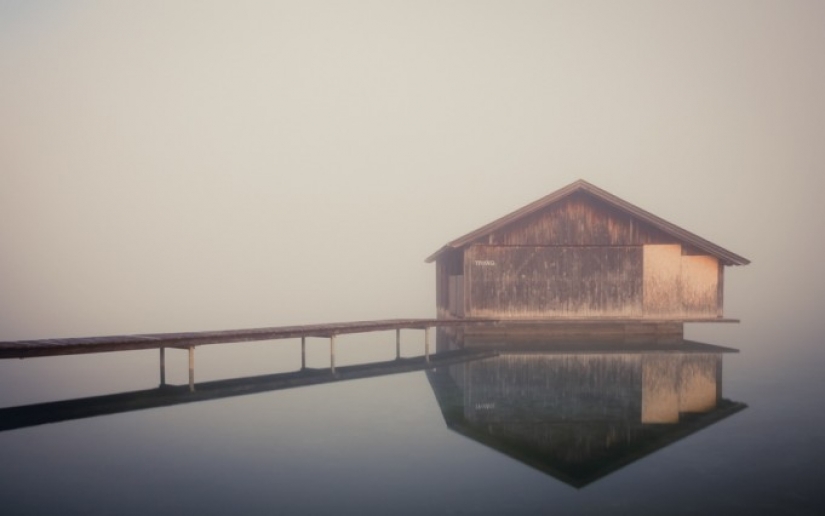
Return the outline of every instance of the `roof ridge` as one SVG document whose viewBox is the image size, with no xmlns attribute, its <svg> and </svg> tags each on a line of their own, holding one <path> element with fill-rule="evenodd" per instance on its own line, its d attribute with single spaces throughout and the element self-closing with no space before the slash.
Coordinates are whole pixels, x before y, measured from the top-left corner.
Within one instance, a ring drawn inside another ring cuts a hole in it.
<svg viewBox="0 0 825 516">
<path fill-rule="evenodd" d="M 583 179 L 579 179 L 557 190 L 464 235 L 447 243 L 425 260 L 429 264 L 445 251 L 465 246 L 513 222 L 547 207 L 563 199 L 576 192 L 583 191 L 604 201 L 636 218 L 646 222 L 677 239 L 682 240 L 723 260 L 730 265 L 745 265 L 751 261 L 728 250 L 628 202 L 611 193 L 596 186 Z"/>
</svg>

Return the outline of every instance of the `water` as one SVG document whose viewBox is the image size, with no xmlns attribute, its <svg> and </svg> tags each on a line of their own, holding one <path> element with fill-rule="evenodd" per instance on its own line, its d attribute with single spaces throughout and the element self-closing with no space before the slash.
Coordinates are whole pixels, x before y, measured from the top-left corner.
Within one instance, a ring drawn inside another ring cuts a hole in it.
<svg viewBox="0 0 825 516">
<path fill-rule="evenodd" d="M 527 354 L 472 363 L 433 373 L 415 372 L 254 394 L 55 423 L 0 432 L 0 497 L 3 514 L 601 514 L 821 514 L 825 508 L 821 468 L 825 455 L 821 429 L 825 424 L 820 398 L 825 386 L 820 370 L 825 357 L 816 335 L 776 330 L 773 326 L 753 324 L 688 327 L 688 339 L 742 349 L 741 353 L 722 355 L 721 398 L 748 405 L 698 429 L 686 427 L 685 419 L 649 425 L 658 435 L 642 428 L 639 416 L 672 418 L 673 392 L 660 394 L 655 408 L 650 372 L 674 367 L 663 362 L 643 375 L 643 360 L 633 353 L 588 356 Z M 119 353 L 0 362 L 0 405 L 6 407 L 157 387 L 157 351 Z M 198 382 L 295 370 L 300 366 L 300 346 L 296 340 L 198 348 L 196 364 Z M 560 423 L 579 424 L 567 446 L 579 460 L 592 445 L 581 439 L 586 420 L 593 436 L 629 443 L 621 452 L 577 473 L 557 446 L 512 446 L 514 434 L 524 443 L 525 425 L 558 443 Z M 336 365 L 394 358 L 394 333 L 341 337 L 337 344 Z M 186 352 L 171 350 L 167 354 L 167 382 L 186 384 Z M 320 339 L 309 342 L 308 363 L 312 368 L 328 364 L 326 342 Z M 423 340 L 419 331 L 402 334 L 404 356 L 421 354 Z M 664 444 L 651 452 L 630 437 L 645 434 Z M 453 381 L 446 396 L 437 379 Z M 677 428 L 685 429 L 685 437 L 670 439 Z M 555 383 L 536 385 L 541 377 L 553 377 Z M 706 384 L 696 398 L 709 400 Z M 714 363 L 713 354 L 705 354 L 705 365 Z"/>
</svg>

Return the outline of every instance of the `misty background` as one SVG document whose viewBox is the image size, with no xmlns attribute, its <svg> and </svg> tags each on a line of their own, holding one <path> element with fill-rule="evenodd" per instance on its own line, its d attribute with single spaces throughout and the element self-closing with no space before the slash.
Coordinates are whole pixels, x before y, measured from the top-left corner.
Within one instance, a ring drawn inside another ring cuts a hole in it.
<svg viewBox="0 0 825 516">
<path fill-rule="evenodd" d="M 822 271 L 825 173 L 825 3 L 818 1 L 515 1 L 77 2 L 0 0 L 0 340 L 221 329 L 435 315 L 434 268 L 423 259 L 449 241 L 580 178 L 753 261 L 751 265 L 726 270 L 725 314 L 744 322 L 718 331 L 741 336 L 770 333 L 779 347 L 790 333 L 816 350 L 822 346 L 825 275 Z M 704 326 L 688 333 L 701 338 Z"/>
</svg>

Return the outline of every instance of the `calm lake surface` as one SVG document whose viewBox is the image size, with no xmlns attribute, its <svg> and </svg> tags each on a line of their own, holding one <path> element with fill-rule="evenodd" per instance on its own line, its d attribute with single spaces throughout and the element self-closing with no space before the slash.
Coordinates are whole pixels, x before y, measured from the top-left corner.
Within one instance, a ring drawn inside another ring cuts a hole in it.
<svg viewBox="0 0 825 516">
<path fill-rule="evenodd" d="M 684 371 L 684 354 L 655 362 L 630 352 L 582 355 L 529 351 L 427 372 L 421 371 L 252 394 L 0 431 L 0 512 L 5 515 L 46 514 L 792 514 L 825 514 L 825 458 L 822 366 L 825 362 L 821 337 L 804 325 L 779 327 L 759 320 L 737 325 L 687 325 L 685 339 L 741 350 L 721 355 L 722 374 L 716 374 L 716 354 L 694 354 L 693 387 L 666 386 L 667 371 Z M 155 388 L 158 384 L 158 351 L 0 361 L 0 408 Z M 196 383 L 300 369 L 299 340 L 199 347 L 196 356 Z M 338 337 L 336 365 L 394 359 L 394 332 Z M 678 414 L 679 395 L 706 404 L 710 387 L 722 389 L 719 407 L 705 409 L 698 419 Z M 167 383 L 188 383 L 186 351 L 168 350 Z M 308 367 L 328 366 L 327 340 L 308 340 Z M 402 331 L 402 356 L 422 354 L 422 331 Z M 728 401 L 739 406 L 714 416 Z"/>
</svg>

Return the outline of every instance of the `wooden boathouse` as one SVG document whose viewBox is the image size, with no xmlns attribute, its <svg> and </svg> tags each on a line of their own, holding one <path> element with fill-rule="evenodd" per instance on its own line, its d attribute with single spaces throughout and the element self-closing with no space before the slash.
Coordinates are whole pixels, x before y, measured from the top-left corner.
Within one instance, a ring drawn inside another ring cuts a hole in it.
<svg viewBox="0 0 825 516">
<path fill-rule="evenodd" d="M 724 270 L 726 266 L 749 264 L 748 260 L 629 203 L 583 180 L 579 180 L 528 205 L 446 244 L 425 261 L 436 263 L 436 288 L 437 316 L 441 319 L 561 320 L 671 322 L 708 321 L 723 321 Z"/>
</svg>

